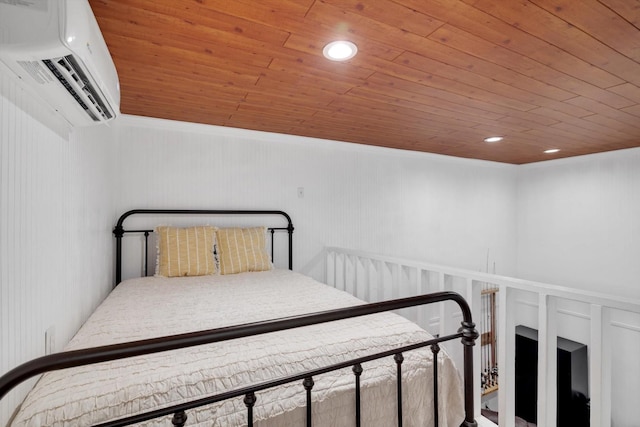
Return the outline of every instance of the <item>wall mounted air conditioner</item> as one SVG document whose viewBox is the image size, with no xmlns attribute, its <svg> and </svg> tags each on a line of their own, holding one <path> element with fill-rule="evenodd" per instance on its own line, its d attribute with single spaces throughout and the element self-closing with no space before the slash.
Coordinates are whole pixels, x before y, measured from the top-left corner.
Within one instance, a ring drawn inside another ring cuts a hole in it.
<svg viewBox="0 0 640 427">
<path fill-rule="evenodd" d="M 74 127 L 108 122 L 119 114 L 120 93 L 117 72 L 90 6 L 87 0 L 0 0 L 0 59 L 30 90 L 38 95 L 65 118 Z"/>
</svg>

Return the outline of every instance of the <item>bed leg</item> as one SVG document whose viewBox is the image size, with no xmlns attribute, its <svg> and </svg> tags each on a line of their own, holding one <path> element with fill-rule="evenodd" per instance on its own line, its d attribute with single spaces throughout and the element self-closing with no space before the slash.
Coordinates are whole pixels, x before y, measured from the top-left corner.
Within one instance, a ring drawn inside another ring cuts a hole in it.
<svg viewBox="0 0 640 427">
<path fill-rule="evenodd" d="M 175 426 L 180 427 L 184 427 L 188 417 L 184 411 L 179 411 L 173 414 L 172 423 Z"/>
</svg>

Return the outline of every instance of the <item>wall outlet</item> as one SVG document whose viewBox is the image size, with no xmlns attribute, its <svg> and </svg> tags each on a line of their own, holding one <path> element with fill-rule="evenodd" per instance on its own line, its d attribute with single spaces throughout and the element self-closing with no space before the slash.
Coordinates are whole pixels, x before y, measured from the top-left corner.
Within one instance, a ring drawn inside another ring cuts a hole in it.
<svg viewBox="0 0 640 427">
<path fill-rule="evenodd" d="M 52 354 L 55 350 L 55 328 L 52 324 L 45 332 L 45 355 L 47 355 Z"/>
<path fill-rule="evenodd" d="M 304 198 L 304 187 L 298 187 L 297 190 L 298 198 Z"/>
</svg>

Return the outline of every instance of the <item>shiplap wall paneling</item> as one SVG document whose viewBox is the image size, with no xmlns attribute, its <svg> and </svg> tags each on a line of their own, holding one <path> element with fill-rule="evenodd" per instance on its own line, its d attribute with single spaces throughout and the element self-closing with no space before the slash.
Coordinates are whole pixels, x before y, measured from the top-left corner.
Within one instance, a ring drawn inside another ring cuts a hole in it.
<svg viewBox="0 0 640 427">
<path fill-rule="evenodd" d="M 67 125 L 9 78 L 0 75 L 1 94 L 0 101 L 0 369 L 3 373 L 28 360 L 45 354 L 45 332 L 49 331 L 51 351 L 60 351 L 110 289 L 112 278 L 112 245 L 110 234 L 113 218 L 109 165 L 112 158 L 112 144 L 105 143 L 111 138 L 107 129 L 68 133 Z M 4 425 L 34 381 L 31 380 L 12 392 L 1 403 L 0 424 Z"/>
<path fill-rule="evenodd" d="M 519 166 L 518 171 L 518 186 L 517 209 L 518 214 L 517 273 L 518 277 L 582 289 L 612 293 L 636 298 L 640 297 L 638 282 L 640 273 L 640 148 Z"/>
<path fill-rule="evenodd" d="M 321 253 L 325 246 L 347 247 L 460 266 L 476 270 L 486 270 L 488 251 L 491 263 L 503 274 L 513 273 L 515 240 L 515 166 L 297 137 L 125 116 L 119 127 L 117 172 L 118 212 L 144 207 L 235 208 L 282 209 L 291 214 L 294 222 L 294 269 L 320 279 L 324 276 Z M 303 198 L 298 195 L 298 187 L 304 188 Z"/>
</svg>

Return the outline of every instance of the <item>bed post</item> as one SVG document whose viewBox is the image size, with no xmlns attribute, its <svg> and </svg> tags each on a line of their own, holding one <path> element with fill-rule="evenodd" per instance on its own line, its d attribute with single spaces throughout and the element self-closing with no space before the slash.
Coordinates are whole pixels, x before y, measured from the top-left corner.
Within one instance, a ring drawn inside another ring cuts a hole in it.
<svg viewBox="0 0 640 427">
<path fill-rule="evenodd" d="M 290 219 L 287 214 L 288 225 L 287 230 L 288 231 L 289 243 L 289 270 L 293 270 L 293 234 L 294 228 Z"/>
<path fill-rule="evenodd" d="M 473 360 L 473 348 L 475 341 L 479 336 L 478 332 L 475 328 L 475 324 L 471 320 L 470 312 L 469 317 L 462 322 L 458 332 L 463 334 L 461 341 L 464 346 L 464 358 L 463 362 L 464 366 L 464 389 L 465 411 L 465 419 L 460 427 L 478 427 L 474 417 L 474 383 Z"/>
<path fill-rule="evenodd" d="M 124 234 L 124 229 L 120 221 L 115 227 L 113 231 L 116 238 L 116 263 L 115 286 L 121 282 L 121 275 L 122 253 L 122 238 Z"/>
</svg>

